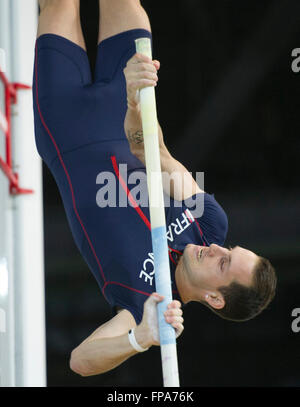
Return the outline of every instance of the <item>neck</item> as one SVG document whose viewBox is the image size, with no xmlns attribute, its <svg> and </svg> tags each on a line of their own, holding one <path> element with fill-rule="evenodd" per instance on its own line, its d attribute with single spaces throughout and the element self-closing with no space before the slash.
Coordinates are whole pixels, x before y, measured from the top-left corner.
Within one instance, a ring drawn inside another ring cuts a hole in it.
<svg viewBox="0 0 300 407">
<path fill-rule="evenodd" d="M 191 301 L 190 297 L 189 296 L 188 282 L 187 277 L 185 273 L 183 262 L 183 257 L 182 255 L 179 259 L 175 272 L 175 279 L 177 288 L 181 299 L 184 304 L 185 304 Z"/>
<path fill-rule="evenodd" d="M 185 267 L 183 260 L 183 256 L 181 256 L 178 262 L 177 266 L 175 270 L 175 279 L 178 292 L 183 303 L 186 304 L 191 301 L 202 302 L 206 300 L 204 300 L 207 289 L 203 288 L 199 288 L 199 285 L 195 291 L 194 285 L 190 281 L 187 273 Z"/>
</svg>

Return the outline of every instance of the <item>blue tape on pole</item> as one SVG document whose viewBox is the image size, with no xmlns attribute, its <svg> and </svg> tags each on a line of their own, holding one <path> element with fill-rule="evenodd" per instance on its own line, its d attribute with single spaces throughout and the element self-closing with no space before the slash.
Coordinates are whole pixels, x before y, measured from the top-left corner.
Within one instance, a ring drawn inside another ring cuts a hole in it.
<svg viewBox="0 0 300 407">
<path fill-rule="evenodd" d="M 164 301 L 158 304 L 158 314 L 160 337 L 160 341 L 161 345 L 172 344 L 176 343 L 175 329 L 165 321 L 163 314 L 167 308 L 167 305 L 173 300 L 172 296 L 171 281 L 169 260 L 168 253 L 168 249 L 165 226 L 152 229 L 152 240 L 154 259 L 156 292 L 165 297 Z"/>
</svg>

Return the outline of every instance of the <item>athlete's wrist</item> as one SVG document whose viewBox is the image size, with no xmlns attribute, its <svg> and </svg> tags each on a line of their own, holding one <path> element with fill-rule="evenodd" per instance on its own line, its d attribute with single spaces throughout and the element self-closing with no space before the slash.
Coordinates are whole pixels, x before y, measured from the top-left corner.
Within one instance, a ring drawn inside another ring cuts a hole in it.
<svg viewBox="0 0 300 407">
<path fill-rule="evenodd" d="M 127 99 L 127 106 L 128 110 L 131 110 L 137 113 L 140 113 L 140 103 L 135 101 L 131 99 Z"/>
<path fill-rule="evenodd" d="M 150 336 L 146 329 L 145 329 L 141 324 L 136 327 L 134 332 L 137 343 L 143 348 L 150 348 L 153 344 Z"/>
</svg>

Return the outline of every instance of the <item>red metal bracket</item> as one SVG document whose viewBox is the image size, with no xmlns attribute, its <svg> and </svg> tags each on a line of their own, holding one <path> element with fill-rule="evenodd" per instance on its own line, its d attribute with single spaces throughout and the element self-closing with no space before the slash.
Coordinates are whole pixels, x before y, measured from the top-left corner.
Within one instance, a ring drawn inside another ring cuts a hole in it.
<svg viewBox="0 0 300 407">
<path fill-rule="evenodd" d="M 5 115 L 1 115 L 3 120 L 0 120 L 0 127 L 3 131 L 5 136 L 6 150 L 6 160 L 0 157 L 0 167 L 8 179 L 10 183 L 9 189 L 11 195 L 29 194 L 33 193 L 33 190 L 21 188 L 19 185 L 19 178 L 18 173 L 13 173 L 12 162 L 11 133 L 11 105 L 16 104 L 17 102 L 17 90 L 28 90 L 32 87 L 19 83 L 10 83 L 4 74 L 4 72 L 0 70 L 0 80 L 3 82 L 5 95 Z"/>
</svg>

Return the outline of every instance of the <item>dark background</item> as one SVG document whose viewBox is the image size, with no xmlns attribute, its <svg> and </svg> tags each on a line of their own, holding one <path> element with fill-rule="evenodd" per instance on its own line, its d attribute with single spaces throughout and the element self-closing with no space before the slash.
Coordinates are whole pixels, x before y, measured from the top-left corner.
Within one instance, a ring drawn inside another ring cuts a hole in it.
<svg viewBox="0 0 300 407">
<path fill-rule="evenodd" d="M 276 268 L 278 276 L 278 292 L 271 306 L 254 320 L 242 323 L 224 321 L 199 304 L 189 304 L 185 309 L 185 332 L 178 341 L 178 352 L 181 386 L 300 386 L 300 333 L 292 333 L 292 309 L 300 307 L 300 238 L 299 234 L 300 204 L 298 159 L 300 150 L 299 90 L 300 76 L 291 70 L 292 49 L 300 47 L 300 1 L 174 0 L 153 1 L 144 0 L 143 4 L 150 17 L 152 25 L 155 58 L 161 61 L 160 80 L 157 89 L 158 114 L 168 148 L 189 170 L 205 172 L 205 191 L 214 194 L 228 214 L 229 230 L 226 246 L 238 244 L 270 259 Z M 71 371 L 68 364 L 71 351 L 96 328 L 111 317 L 110 311 L 91 273 L 74 245 L 57 188 L 49 171 L 44 167 L 47 343 L 48 386 L 161 386 L 162 380 L 159 348 L 154 348 L 129 360 L 111 372 L 96 377 L 82 378 Z M 82 22 L 92 68 L 94 64 L 98 29 L 98 0 L 81 1 Z"/>
</svg>

